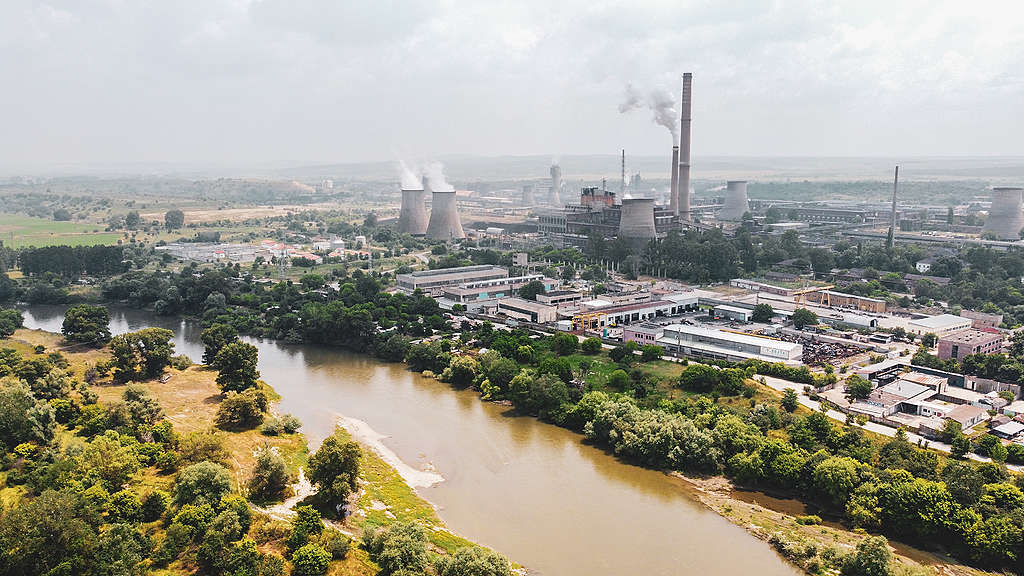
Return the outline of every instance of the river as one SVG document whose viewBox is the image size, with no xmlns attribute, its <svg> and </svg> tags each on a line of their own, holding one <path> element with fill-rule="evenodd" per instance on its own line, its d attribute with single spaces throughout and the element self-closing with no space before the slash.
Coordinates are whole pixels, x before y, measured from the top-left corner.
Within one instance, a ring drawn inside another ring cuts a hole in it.
<svg viewBox="0 0 1024 576">
<path fill-rule="evenodd" d="M 783 561 L 769 546 L 687 496 L 683 482 L 662 473 L 626 464 L 602 451 L 584 444 L 578 434 L 530 418 L 513 416 L 507 407 L 481 402 L 473 391 L 453 391 L 449 386 L 408 371 L 402 365 L 389 364 L 336 349 L 248 339 L 259 348 L 259 368 L 263 378 L 282 396 L 280 410 L 299 416 L 312 448 L 332 432 L 339 417 L 358 419 L 386 438 L 382 442 L 410 467 L 438 472 L 445 480 L 417 491 L 435 505 L 448 528 L 467 538 L 499 551 L 542 576 L 725 574 L 729 575 L 795 575 L 801 572 Z M 197 324 L 130 309 L 111 309 L 111 332 L 118 334 L 153 325 L 174 330 L 176 350 L 200 361 L 203 350 Z M 26 327 L 60 332 L 64 307 L 34 306 L 24 310 Z"/>
</svg>

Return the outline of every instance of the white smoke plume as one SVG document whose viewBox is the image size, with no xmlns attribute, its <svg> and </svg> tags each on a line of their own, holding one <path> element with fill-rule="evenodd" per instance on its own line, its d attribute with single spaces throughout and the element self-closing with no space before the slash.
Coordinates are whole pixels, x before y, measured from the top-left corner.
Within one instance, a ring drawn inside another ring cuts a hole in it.
<svg viewBox="0 0 1024 576">
<path fill-rule="evenodd" d="M 399 160 L 399 164 L 401 181 L 401 189 L 406 190 L 421 190 L 423 187 L 421 180 L 416 174 L 416 170 L 402 160 Z"/>
<path fill-rule="evenodd" d="M 449 191 L 454 191 L 454 187 L 447 182 L 443 170 L 443 165 L 439 162 L 430 162 L 425 165 L 423 169 L 423 174 L 429 178 L 431 190 L 440 192 Z"/>
<path fill-rule="evenodd" d="M 645 97 L 631 84 L 627 84 L 623 100 L 618 107 L 620 113 L 626 113 L 640 108 L 645 105 L 652 111 L 654 123 L 666 128 L 670 133 L 674 143 L 678 140 L 678 114 L 674 106 L 674 99 L 671 94 L 662 89 L 655 89 L 649 92 Z"/>
</svg>

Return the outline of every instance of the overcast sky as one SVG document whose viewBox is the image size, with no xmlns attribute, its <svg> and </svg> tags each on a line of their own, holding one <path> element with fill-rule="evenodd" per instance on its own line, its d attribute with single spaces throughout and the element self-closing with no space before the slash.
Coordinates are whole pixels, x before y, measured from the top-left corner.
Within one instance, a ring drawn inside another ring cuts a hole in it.
<svg viewBox="0 0 1024 576">
<path fill-rule="evenodd" d="M 671 145 L 668 131 L 653 124 L 649 110 L 618 113 L 627 82 L 642 92 L 662 88 L 678 98 L 681 72 L 694 72 L 693 155 L 1024 155 L 1024 2 L 886 0 L 742 2 L 669 0 L 665 2 L 601 1 L 432 2 L 375 0 L 273 1 L 218 0 L 51 2 L 7 0 L 0 2 L 0 157 L 8 164 L 119 162 L 343 162 L 462 153 L 489 155 L 614 153 L 622 147 L 635 154 L 661 154 Z"/>
</svg>

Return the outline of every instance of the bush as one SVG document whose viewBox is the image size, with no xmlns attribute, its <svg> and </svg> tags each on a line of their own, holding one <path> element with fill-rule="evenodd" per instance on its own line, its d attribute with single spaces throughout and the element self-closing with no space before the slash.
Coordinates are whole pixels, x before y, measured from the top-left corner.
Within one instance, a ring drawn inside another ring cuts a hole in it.
<svg viewBox="0 0 1024 576">
<path fill-rule="evenodd" d="M 335 529 L 325 529 L 322 533 L 318 542 L 321 547 L 331 555 L 332 559 L 337 560 L 341 560 L 345 558 L 350 548 L 351 542 L 348 536 Z"/>
<path fill-rule="evenodd" d="M 173 356 L 170 361 L 170 366 L 179 371 L 188 369 L 193 364 L 191 359 L 186 355 L 182 354 Z"/>
<path fill-rule="evenodd" d="M 797 516 L 795 520 L 797 524 L 804 525 L 820 525 L 822 521 L 821 517 L 816 515 L 805 515 L 803 516 Z"/>
<path fill-rule="evenodd" d="M 261 424 L 263 420 L 263 414 L 268 404 L 266 396 L 263 391 L 255 388 L 249 388 L 240 393 L 229 391 L 218 408 L 215 419 L 217 427 L 228 430 L 236 430 L 251 429 Z"/>
<path fill-rule="evenodd" d="M 166 492 L 159 490 L 155 490 L 145 496 L 142 502 L 140 513 L 143 521 L 150 522 L 160 519 L 166 511 L 170 500 L 170 495 Z"/>
<path fill-rule="evenodd" d="M 224 467 L 212 462 L 204 461 L 187 467 L 179 473 L 175 486 L 174 501 L 178 505 L 207 503 L 212 506 L 218 505 L 223 497 L 231 491 L 231 475 Z"/>
</svg>

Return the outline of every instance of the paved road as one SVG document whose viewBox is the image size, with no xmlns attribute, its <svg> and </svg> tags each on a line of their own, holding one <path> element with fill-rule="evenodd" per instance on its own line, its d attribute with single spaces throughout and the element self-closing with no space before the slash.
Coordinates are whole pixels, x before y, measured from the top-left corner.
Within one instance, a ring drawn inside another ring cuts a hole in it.
<svg viewBox="0 0 1024 576">
<path fill-rule="evenodd" d="M 820 411 L 820 402 L 811 399 L 803 394 L 803 385 L 769 376 L 763 376 L 766 384 L 770 387 L 779 391 L 791 389 L 797 392 L 799 404 L 816 411 Z M 928 439 L 905 430 L 907 439 L 910 443 L 927 442 L 929 447 L 948 454 L 951 450 L 951 445 L 941 442 Z M 890 437 L 895 437 L 897 429 L 870 421 L 861 428 Z M 826 414 L 833 419 L 845 423 L 847 414 L 837 410 L 831 409 Z M 971 453 L 967 456 L 975 461 L 990 462 L 990 458 Z M 1024 470 L 1023 466 L 1007 464 L 1007 468 L 1017 471 Z M 755 377 L 761 379 L 761 375 Z"/>
</svg>

